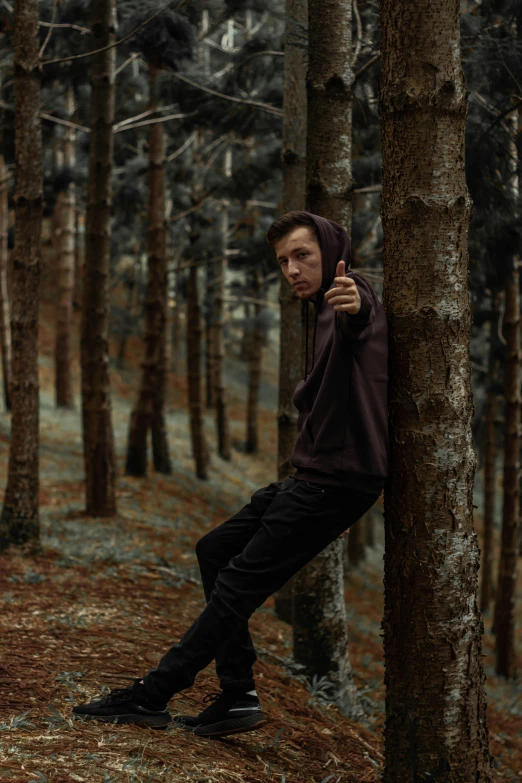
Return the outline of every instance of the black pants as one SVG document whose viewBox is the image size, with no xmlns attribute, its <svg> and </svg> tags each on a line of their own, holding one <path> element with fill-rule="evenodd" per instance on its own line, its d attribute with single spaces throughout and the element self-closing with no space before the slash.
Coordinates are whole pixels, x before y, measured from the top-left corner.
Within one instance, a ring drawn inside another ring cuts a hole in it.
<svg viewBox="0 0 522 783">
<path fill-rule="evenodd" d="M 196 547 L 207 605 L 180 641 L 163 656 L 158 665 L 144 677 L 145 696 L 157 705 L 164 705 L 176 693 L 191 686 L 197 674 L 215 658 L 217 672 L 222 688 L 255 687 L 252 668 L 256 656 L 248 628 L 248 620 L 255 610 L 306 564 L 367 512 L 379 496 L 346 489 L 339 490 L 288 477 L 284 482 L 274 482 L 256 491 L 249 502 L 236 514 L 200 539 Z"/>
</svg>

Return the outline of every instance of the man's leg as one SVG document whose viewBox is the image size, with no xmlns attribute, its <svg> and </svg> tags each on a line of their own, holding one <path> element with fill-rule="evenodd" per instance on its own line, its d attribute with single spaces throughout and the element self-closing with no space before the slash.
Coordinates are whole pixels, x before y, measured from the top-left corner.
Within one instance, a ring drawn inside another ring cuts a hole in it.
<svg viewBox="0 0 522 783">
<path fill-rule="evenodd" d="M 144 678 L 145 695 L 154 703 L 167 703 L 174 694 L 192 685 L 197 674 L 211 662 L 222 645 L 242 628 L 255 610 L 273 593 L 317 554 L 367 512 L 379 497 L 345 490 L 335 490 L 291 478 L 286 480 L 284 488 L 277 493 L 262 518 L 259 528 L 240 553 L 235 556 L 219 571 L 212 594 L 206 608 L 187 631 L 179 643 L 175 645 L 163 656 L 157 668 L 150 671 Z"/>
<path fill-rule="evenodd" d="M 233 516 L 205 535 L 197 542 L 196 549 L 205 596 L 209 603 L 220 570 L 228 564 L 232 557 L 239 554 L 258 530 L 263 516 L 278 492 L 289 484 L 290 478 L 283 482 L 274 482 L 254 493 L 249 503 Z M 249 631 L 248 620 L 241 624 L 236 633 L 220 645 L 216 652 L 216 672 L 223 690 L 242 689 L 246 691 L 255 688 L 253 665 L 257 658 Z"/>
</svg>

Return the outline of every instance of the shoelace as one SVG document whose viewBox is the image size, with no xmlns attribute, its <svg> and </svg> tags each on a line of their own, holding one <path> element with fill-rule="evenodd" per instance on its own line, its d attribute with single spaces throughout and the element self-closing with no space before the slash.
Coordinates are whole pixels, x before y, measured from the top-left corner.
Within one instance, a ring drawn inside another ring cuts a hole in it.
<svg viewBox="0 0 522 783">
<path fill-rule="evenodd" d="M 203 697 L 202 702 L 205 703 L 214 702 L 216 701 L 223 695 L 222 692 L 212 692 Z"/>
</svg>

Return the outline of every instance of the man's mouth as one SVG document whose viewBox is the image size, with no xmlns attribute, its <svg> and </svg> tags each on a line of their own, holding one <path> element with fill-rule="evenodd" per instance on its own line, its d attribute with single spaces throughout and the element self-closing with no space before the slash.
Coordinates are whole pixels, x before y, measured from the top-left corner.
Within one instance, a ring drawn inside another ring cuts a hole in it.
<svg viewBox="0 0 522 783">
<path fill-rule="evenodd" d="M 294 284 L 294 288 L 298 288 L 298 287 L 306 285 L 307 284 L 303 281 L 301 281 L 299 282 Z"/>
</svg>

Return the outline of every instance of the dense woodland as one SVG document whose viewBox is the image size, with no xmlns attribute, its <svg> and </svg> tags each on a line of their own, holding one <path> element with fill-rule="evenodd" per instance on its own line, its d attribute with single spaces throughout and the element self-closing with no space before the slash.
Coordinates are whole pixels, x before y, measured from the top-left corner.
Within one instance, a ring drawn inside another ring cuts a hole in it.
<svg viewBox="0 0 522 783">
<path fill-rule="evenodd" d="M 0 667 L 0 769 L 6 780 L 378 781 L 485 781 L 522 779 L 522 656 L 520 482 L 521 415 L 520 262 L 522 243 L 519 178 L 522 59 L 522 6 L 514 0 L 411 2 L 407 0 L 181 0 L 163 3 L 125 0 L 1 0 L 0 317 L 3 409 L 0 415 L 4 491 L 0 525 L 2 628 Z M 198 767 L 205 744 L 169 729 L 161 739 L 125 727 L 98 753 L 104 730 L 72 727 L 66 702 L 151 662 L 202 604 L 191 554 L 198 535 L 236 511 L 256 488 L 294 473 L 289 460 L 298 429 L 291 395 L 305 368 L 305 307 L 283 278 L 265 234 L 275 216 L 304 208 L 344 225 L 352 239 L 352 268 L 367 278 L 384 304 L 389 324 L 390 474 L 379 504 L 276 594 L 252 622 L 267 690 L 287 705 L 258 737 L 217 744 L 212 766 Z M 111 628 L 128 658 L 121 670 L 92 651 L 111 651 Z M 359 663 L 364 636 L 368 660 L 379 661 L 375 697 L 364 696 L 371 670 Z M 28 684 L 23 699 L 11 686 L 21 673 Z M 137 654 L 149 637 L 155 646 L 149 661 Z M 139 624 L 129 637 L 122 613 Z M 31 625 L 31 615 L 47 616 L 48 626 Z M 38 751 L 42 731 L 53 753 Z M 168 612 L 174 590 L 179 616 Z"/>
</svg>

